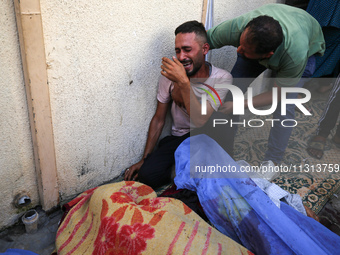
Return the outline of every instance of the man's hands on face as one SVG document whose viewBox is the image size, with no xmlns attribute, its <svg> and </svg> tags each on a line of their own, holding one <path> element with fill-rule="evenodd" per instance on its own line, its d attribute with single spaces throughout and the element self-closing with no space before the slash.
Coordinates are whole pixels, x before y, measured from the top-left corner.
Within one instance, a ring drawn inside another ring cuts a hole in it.
<svg viewBox="0 0 340 255">
<path fill-rule="evenodd" d="M 161 74 L 167 78 L 172 81 L 180 87 L 184 86 L 185 84 L 189 82 L 189 79 L 187 75 L 184 67 L 180 61 L 177 58 L 173 57 L 173 61 L 168 58 L 164 57 L 163 56 L 162 61 L 161 70 L 162 68 Z"/>
<path fill-rule="evenodd" d="M 161 74 L 170 80 L 174 82 L 174 88 L 172 92 L 171 96 L 173 100 L 178 106 L 183 107 L 184 107 L 184 101 L 181 92 L 181 88 L 185 87 L 186 84 L 190 84 L 189 78 L 187 76 L 186 71 L 182 64 L 177 58 L 173 57 L 173 61 L 168 58 L 164 57 L 163 56 L 162 61 L 161 70 L 162 68 Z"/>
</svg>

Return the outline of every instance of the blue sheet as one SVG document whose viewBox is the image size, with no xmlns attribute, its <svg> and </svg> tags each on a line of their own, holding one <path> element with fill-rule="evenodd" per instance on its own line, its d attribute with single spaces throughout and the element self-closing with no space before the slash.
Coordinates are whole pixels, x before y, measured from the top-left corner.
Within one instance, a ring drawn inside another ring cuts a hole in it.
<svg viewBox="0 0 340 255">
<path fill-rule="evenodd" d="M 9 255 L 39 255 L 35 253 L 27 250 L 17 249 L 7 249 L 6 252 L 2 253 L 0 253 L 0 254 Z"/>
<path fill-rule="evenodd" d="M 187 138 L 178 148 L 175 153 L 176 167 L 175 183 L 178 189 L 185 188 L 196 192 L 206 215 L 214 226 L 221 232 L 244 246 L 256 254 L 336 254 L 340 254 L 340 237 L 329 230 L 318 222 L 298 212 L 291 207 L 282 202 L 279 209 L 253 181 L 242 173 L 242 178 L 235 178 L 235 173 L 231 174 L 226 172 L 216 173 L 195 173 L 196 165 L 217 166 L 236 167 L 239 173 L 241 169 L 234 160 L 213 140 L 204 134 Z"/>
</svg>

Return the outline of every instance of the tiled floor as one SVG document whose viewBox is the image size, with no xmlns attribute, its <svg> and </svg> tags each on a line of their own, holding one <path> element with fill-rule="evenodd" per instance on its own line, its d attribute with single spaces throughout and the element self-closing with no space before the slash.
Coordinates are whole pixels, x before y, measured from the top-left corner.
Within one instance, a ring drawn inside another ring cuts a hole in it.
<svg viewBox="0 0 340 255">
<path fill-rule="evenodd" d="M 316 159 L 312 157 L 307 153 L 306 149 L 310 140 L 315 134 L 321 114 L 322 114 L 327 102 L 329 93 L 318 93 L 319 83 L 328 84 L 333 80 L 321 78 L 323 79 L 311 80 L 305 87 L 311 92 L 312 96 L 311 100 L 305 106 L 311 109 L 312 115 L 308 117 L 301 113 L 296 113 L 297 126 L 292 131 L 285 154 L 280 166 L 286 167 L 286 171 L 281 171 L 280 176 L 273 181 L 284 189 L 292 193 L 297 193 L 302 197 L 305 204 L 315 212 L 319 213 L 327 201 L 332 198 L 332 195 L 338 191 L 340 187 L 340 172 L 338 171 L 339 163 L 340 149 L 330 141 L 336 130 L 333 130 L 326 142 L 323 159 Z M 235 160 L 244 160 L 253 166 L 259 166 L 264 159 L 267 148 L 269 134 L 271 130 L 271 123 L 265 123 L 261 128 L 248 127 L 239 127 L 235 140 L 234 156 Z M 272 116 L 257 116 L 248 112 L 243 120 L 258 119 L 263 120 L 272 118 Z M 337 170 L 331 169 L 332 166 L 337 167 Z M 316 168 L 322 166 L 322 170 Z"/>
</svg>

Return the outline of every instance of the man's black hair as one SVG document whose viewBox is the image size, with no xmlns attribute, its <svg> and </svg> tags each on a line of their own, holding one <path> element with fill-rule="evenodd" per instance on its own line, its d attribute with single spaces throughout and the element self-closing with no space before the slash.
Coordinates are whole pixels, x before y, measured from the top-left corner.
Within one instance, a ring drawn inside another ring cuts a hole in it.
<svg viewBox="0 0 340 255">
<path fill-rule="evenodd" d="M 194 21 L 189 21 L 184 23 L 177 27 L 175 31 L 175 35 L 177 35 L 179 33 L 195 33 L 197 37 L 199 37 L 200 38 L 202 43 L 206 43 L 207 41 L 207 34 L 205 28 L 203 24 L 197 21 L 193 20 Z"/>
<path fill-rule="evenodd" d="M 278 21 L 269 16 L 263 15 L 255 18 L 250 21 L 247 25 L 245 29 L 249 28 L 247 31 L 246 41 L 250 44 L 256 45 L 255 53 L 259 54 L 265 54 L 276 50 L 278 46 L 282 43 L 283 39 L 283 34 L 281 26 Z"/>
</svg>

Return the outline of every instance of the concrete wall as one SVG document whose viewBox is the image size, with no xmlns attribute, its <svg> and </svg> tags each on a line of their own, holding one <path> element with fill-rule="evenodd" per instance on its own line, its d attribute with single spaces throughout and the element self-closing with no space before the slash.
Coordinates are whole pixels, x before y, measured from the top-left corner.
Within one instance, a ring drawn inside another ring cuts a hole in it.
<svg viewBox="0 0 340 255">
<path fill-rule="evenodd" d="M 156 0 L 143 1 L 133 0 L 116 0 L 110 1 L 86 0 L 41 0 L 41 8 L 43 23 L 46 57 L 57 163 L 58 179 L 61 201 L 65 201 L 85 190 L 119 176 L 124 169 L 139 160 L 143 152 L 149 122 L 155 110 L 157 81 L 160 74 L 161 57 L 174 55 L 174 29 L 186 20 L 201 19 L 203 1 L 199 0 L 180 1 Z M 0 228 L 11 224 L 19 215 L 17 210 L 8 206 L 18 192 L 27 191 L 30 195 L 34 205 L 39 203 L 38 199 L 28 118 L 13 3 L 9 0 L 0 3 L 0 22 L 6 26 L 1 31 L 0 78 L 1 93 L 0 102 L 2 109 L 0 127 L 0 159 L 1 201 Z M 271 1 L 259 0 L 215 0 L 215 25 L 226 19 L 234 17 Z M 227 47 L 225 49 L 215 50 L 212 56 L 213 63 L 230 71 L 235 59 L 235 49 Z"/>
</svg>

